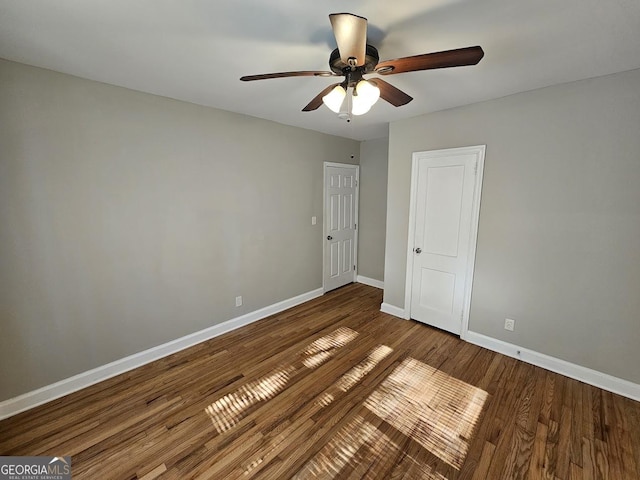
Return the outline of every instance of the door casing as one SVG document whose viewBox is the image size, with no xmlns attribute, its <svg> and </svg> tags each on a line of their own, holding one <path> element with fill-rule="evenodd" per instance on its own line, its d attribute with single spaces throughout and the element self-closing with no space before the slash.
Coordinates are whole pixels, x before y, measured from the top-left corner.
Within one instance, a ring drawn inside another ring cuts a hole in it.
<svg viewBox="0 0 640 480">
<path fill-rule="evenodd" d="M 323 162 L 323 215 L 322 222 L 323 226 L 322 247 L 322 260 L 323 264 L 322 273 L 322 277 L 323 291 L 326 292 L 326 254 L 326 238 L 328 234 L 327 229 L 327 196 L 326 173 L 327 167 L 351 168 L 355 168 L 356 172 L 356 184 L 354 222 L 356 224 L 354 240 L 354 250 L 353 257 L 355 266 L 353 274 L 353 282 L 357 280 L 358 260 L 358 235 L 359 229 L 357 226 L 358 222 L 359 206 L 359 165 L 331 162 Z"/>
<path fill-rule="evenodd" d="M 405 319 L 411 319 L 411 302 L 413 275 L 413 254 L 415 235 L 415 229 L 417 205 L 418 179 L 418 165 L 421 158 L 437 157 L 470 154 L 476 154 L 477 161 L 471 218 L 470 236 L 467 263 L 460 337 L 465 340 L 468 329 L 476 250 L 482 185 L 486 145 L 473 146 L 417 152 L 413 152 L 412 159 L 409 220 L 405 290 Z"/>
</svg>

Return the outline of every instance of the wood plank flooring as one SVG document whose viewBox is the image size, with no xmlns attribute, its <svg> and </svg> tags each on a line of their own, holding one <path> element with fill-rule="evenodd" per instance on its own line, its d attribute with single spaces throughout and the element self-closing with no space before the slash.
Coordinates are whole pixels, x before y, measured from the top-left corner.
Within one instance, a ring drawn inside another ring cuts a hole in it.
<svg viewBox="0 0 640 480">
<path fill-rule="evenodd" d="M 291 478 L 472 480 L 499 479 L 640 479 L 640 403 L 625 398 L 466 343 L 453 336 L 412 321 L 404 321 L 379 312 L 382 291 L 356 283 L 269 318 L 0 422 L 0 455 L 72 455 L 73 479 L 287 479 Z"/>
</svg>

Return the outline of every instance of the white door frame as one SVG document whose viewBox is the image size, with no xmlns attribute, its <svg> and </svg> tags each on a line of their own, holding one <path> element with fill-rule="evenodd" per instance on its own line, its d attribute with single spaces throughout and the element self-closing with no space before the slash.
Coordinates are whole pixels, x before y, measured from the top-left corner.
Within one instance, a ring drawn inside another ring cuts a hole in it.
<svg viewBox="0 0 640 480">
<path fill-rule="evenodd" d="M 460 337 L 464 340 L 467 336 L 475 260 L 483 174 L 486 145 L 464 147 L 417 152 L 412 153 L 410 202 L 406 275 L 405 286 L 405 319 L 411 319 L 411 301 L 413 272 L 415 225 L 417 206 L 418 176 L 418 166 L 419 158 L 431 157 L 454 156 L 465 154 L 475 154 L 477 158 L 477 168 L 474 187 L 469 248 L 467 266 Z"/>
<path fill-rule="evenodd" d="M 326 225 L 326 192 L 327 188 L 326 181 L 326 171 L 327 167 L 356 168 L 356 186 L 355 203 L 354 222 L 356 226 L 354 240 L 354 260 L 355 266 L 353 276 L 353 282 L 356 282 L 358 266 L 358 258 L 357 254 L 358 250 L 358 234 L 359 230 L 358 226 L 359 204 L 359 165 L 333 162 L 323 162 L 323 212 L 322 223 L 323 227 L 322 246 L 322 280 L 323 292 L 326 292 L 325 280 L 326 254 L 325 240 L 327 236 Z"/>
</svg>

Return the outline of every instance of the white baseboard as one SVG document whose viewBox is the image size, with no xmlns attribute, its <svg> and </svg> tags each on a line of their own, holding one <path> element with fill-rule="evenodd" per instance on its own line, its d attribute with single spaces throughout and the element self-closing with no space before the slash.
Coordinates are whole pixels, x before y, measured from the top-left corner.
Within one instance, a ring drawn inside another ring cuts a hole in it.
<svg viewBox="0 0 640 480">
<path fill-rule="evenodd" d="M 603 389 L 635 400 L 640 402 L 640 385 L 635 383 L 550 356 L 474 332 L 467 331 L 463 339 L 469 342 L 488 349 L 523 361 Z"/>
<path fill-rule="evenodd" d="M 399 307 L 386 303 L 383 302 L 381 305 L 381 309 L 380 310 L 384 313 L 385 313 L 404 319 L 406 319 L 406 314 L 405 310 Z"/>
<path fill-rule="evenodd" d="M 384 282 L 382 281 L 359 275 L 357 275 L 356 280 L 359 284 L 360 283 L 377 288 L 382 289 L 384 289 Z"/>
<path fill-rule="evenodd" d="M 323 288 L 314 290 L 260 309 L 166 343 L 115 361 L 10 399 L 0 402 L 0 420 L 14 415 L 126 372 L 197 344 L 254 322 L 323 295 Z"/>
</svg>

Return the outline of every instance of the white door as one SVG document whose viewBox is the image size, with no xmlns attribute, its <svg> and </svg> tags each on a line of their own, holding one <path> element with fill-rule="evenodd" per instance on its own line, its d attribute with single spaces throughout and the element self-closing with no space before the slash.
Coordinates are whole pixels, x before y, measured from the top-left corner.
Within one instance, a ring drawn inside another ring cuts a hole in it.
<svg viewBox="0 0 640 480">
<path fill-rule="evenodd" d="M 481 170 L 484 150 L 484 146 L 414 153 L 414 180 L 413 199 L 414 203 L 413 214 L 414 224 L 412 254 L 410 314 L 411 318 L 459 335 L 462 331 L 463 320 L 468 319 L 479 208 L 481 181 Z"/>
<path fill-rule="evenodd" d="M 324 167 L 325 171 L 324 180 L 324 195 L 325 199 L 324 214 L 324 253 L 323 286 L 325 292 L 355 281 L 356 269 L 356 259 L 358 179 L 359 167 L 350 165 L 330 163 L 326 162 Z"/>
</svg>

